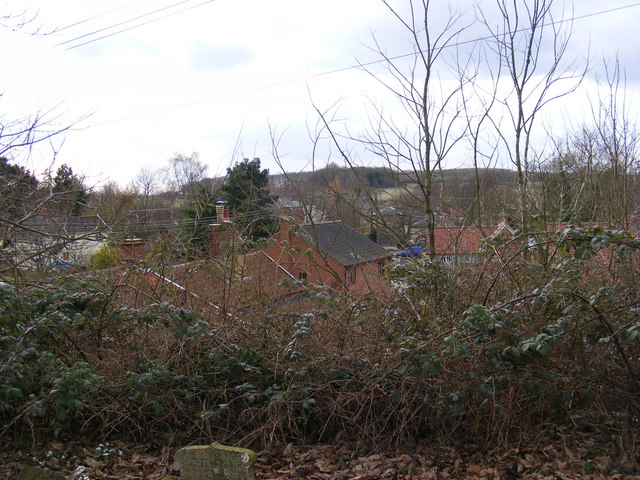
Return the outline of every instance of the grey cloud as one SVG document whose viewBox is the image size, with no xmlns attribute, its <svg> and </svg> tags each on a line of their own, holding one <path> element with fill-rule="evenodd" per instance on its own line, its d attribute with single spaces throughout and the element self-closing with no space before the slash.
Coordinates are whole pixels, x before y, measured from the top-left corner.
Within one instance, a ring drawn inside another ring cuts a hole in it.
<svg viewBox="0 0 640 480">
<path fill-rule="evenodd" d="M 197 70 L 208 71 L 218 71 L 227 70 L 237 66 L 250 62 L 254 57 L 253 53 L 248 49 L 241 45 L 228 44 L 218 45 L 213 45 L 201 43 L 195 45 L 192 49 L 190 56 L 189 63 L 191 67 Z"/>
</svg>

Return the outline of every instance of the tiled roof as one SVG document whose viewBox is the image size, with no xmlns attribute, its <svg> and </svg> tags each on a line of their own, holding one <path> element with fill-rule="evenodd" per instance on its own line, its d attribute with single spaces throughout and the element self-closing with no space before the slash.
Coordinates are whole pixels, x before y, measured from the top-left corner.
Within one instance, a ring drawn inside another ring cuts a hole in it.
<svg viewBox="0 0 640 480">
<path fill-rule="evenodd" d="M 350 227 L 340 222 L 330 222 L 326 223 L 319 223 L 311 225 L 306 225 L 302 227 L 304 233 L 316 247 L 320 253 L 325 254 L 344 266 L 350 266 L 382 259 L 390 257 L 392 255 L 381 246 L 362 235 Z"/>
<path fill-rule="evenodd" d="M 27 220 L 21 223 L 21 226 L 25 227 L 25 234 L 31 234 L 76 236 L 94 233 L 98 233 L 106 229 L 105 223 L 96 215 L 88 216 L 58 216 L 36 217 Z"/>
<path fill-rule="evenodd" d="M 492 225 L 481 229 L 476 226 L 435 226 L 435 253 L 438 255 L 451 255 L 456 254 L 465 255 L 478 253 L 480 245 L 480 241 L 490 237 L 500 228 Z"/>
<path fill-rule="evenodd" d="M 476 226 L 435 226 L 435 253 L 438 255 L 467 255 L 479 253 L 480 243 L 483 239 L 499 237 L 505 233 L 515 233 L 505 222 L 497 226 L 486 226 L 481 229 Z M 561 231 L 573 225 L 567 222 L 548 222 L 545 229 L 549 233 Z M 583 227 L 590 227 L 599 226 L 606 227 L 606 223 L 591 222 L 580 225 Z M 427 236 L 427 247 L 429 241 Z"/>
</svg>

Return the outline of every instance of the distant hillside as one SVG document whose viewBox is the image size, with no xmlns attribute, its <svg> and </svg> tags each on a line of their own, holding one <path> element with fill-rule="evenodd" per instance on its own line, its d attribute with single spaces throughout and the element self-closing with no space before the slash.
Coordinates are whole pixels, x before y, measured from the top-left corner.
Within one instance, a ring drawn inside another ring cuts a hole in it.
<svg viewBox="0 0 640 480">
<path fill-rule="evenodd" d="M 290 183 L 299 184 L 312 184 L 318 186 L 327 186 L 336 179 L 344 184 L 357 185 L 375 189 L 384 188 L 390 188 L 402 185 L 417 183 L 416 177 L 408 172 L 399 172 L 383 167 L 357 167 L 353 169 L 332 165 L 327 167 L 313 171 L 270 175 L 270 180 L 274 186 L 279 187 Z M 451 183 L 462 184 L 476 184 L 476 172 L 473 168 L 445 169 L 436 173 L 434 183 L 447 184 Z M 516 179 L 516 172 L 508 169 L 491 168 L 478 171 L 482 183 L 486 185 L 513 185 Z"/>
</svg>

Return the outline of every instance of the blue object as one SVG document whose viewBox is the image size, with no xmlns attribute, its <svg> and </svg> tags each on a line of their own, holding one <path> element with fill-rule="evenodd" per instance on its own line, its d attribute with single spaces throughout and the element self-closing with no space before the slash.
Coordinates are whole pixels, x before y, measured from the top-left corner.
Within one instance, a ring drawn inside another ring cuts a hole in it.
<svg viewBox="0 0 640 480">
<path fill-rule="evenodd" d="M 422 252 L 422 247 L 421 247 L 417 245 L 413 245 L 408 247 L 404 250 L 395 254 L 396 257 L 420 257 Z"/>
</svg>

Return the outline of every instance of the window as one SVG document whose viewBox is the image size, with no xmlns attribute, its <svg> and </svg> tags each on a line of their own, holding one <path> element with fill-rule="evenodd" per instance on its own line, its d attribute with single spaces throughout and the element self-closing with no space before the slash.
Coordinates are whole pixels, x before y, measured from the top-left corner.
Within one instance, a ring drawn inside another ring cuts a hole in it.
<svg viewBox="0 0 640 480">
<path fill-rule="evenodd" d="M 298 273 L 298 280 L 305 282 L 307 281 L 307 272 L 302 271 Z"/>
<path fill-rule="evenodd" d="M 378 263 L 378 273 L 380 276 L 384 276 L 385 272 L 385 263 L 386 262 L 382 261 Z"/>
<path fill-rule="evenodd" d="M 345 281 L 347 285 L 355 284 L 356 280 L 356 270 L 354 266 L 350 266 L 346 268 L 345 275 Z"/>
</svg>

